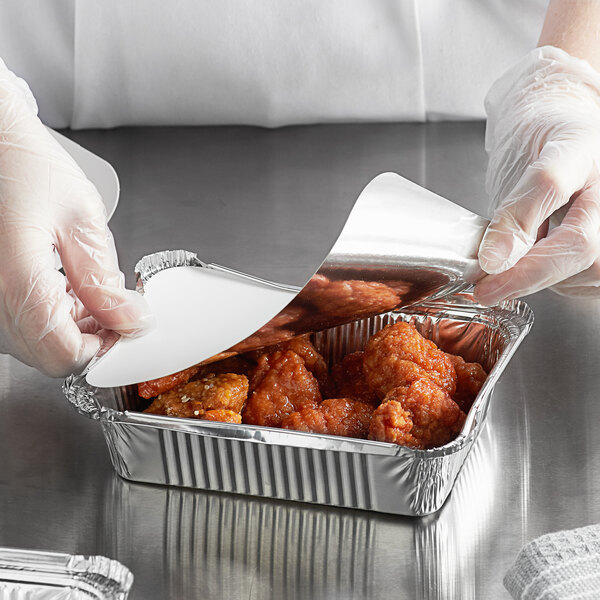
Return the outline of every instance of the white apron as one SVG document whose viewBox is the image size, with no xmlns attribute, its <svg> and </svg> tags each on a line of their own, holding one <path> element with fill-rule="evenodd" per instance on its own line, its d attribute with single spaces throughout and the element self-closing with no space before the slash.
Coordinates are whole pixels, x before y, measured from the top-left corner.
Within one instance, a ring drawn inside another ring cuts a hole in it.
<svg viewBox="0 0 600 600">
<path fill-rule="evenodd" d="M 2 0 L 0 7 L 0 55 L 9 67 L 28 82 L 38 101 L 41 117 L 49 126 L 79 128 L 130 125 L 170 125 L 241 124 L 271 126 L 309 123 L 484 118 L 483 99 L 492 82 L 511 64 L 536 45 L 548 0 L 255 0 L 246 3 L 239 0 Z"/>
</svg>

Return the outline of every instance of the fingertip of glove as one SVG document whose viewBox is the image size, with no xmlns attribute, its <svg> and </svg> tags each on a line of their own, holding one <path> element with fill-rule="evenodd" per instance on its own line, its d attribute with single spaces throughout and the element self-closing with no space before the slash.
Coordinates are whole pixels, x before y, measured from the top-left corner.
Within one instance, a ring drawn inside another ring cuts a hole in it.
<svg viewBox="0 0 600 600">
<path fill-rule="evenodd" d="M 492 290 L 488 290 L 477 285 L 473 291 L 473 295 L 475 299 L 479 304 L 483 306 L 488 307 L 494 306 L 498 304 L 500 300 L 496 298 Z"/>
<path fill-rule="evenodd" d="M 140 294 L 131 290 L 125 290 L 125 303 L 119 312 L 120 320 L 112 329 L 117 332 L 126 337 L 139 337 L 148 333 L 156 328 L 156 319 L 146 299 Z"/>
<path fill-rule="evenodd" d="M 482 270 L 489 274 L 497 274 L 507 270 L 510 266 L 506 258 L 500 255 L 499 254 L 494 246 L 482 244 L 478 257 L 480 266 Z"/>
<path fill-rule="evenodd" d="M 104 305 L 95 309 L 92 314 L 104 329 L 114 331 L 126 337 L 135 337 L 145 334 L 155 327 L 155 318 L 147 301 L 142 295 L 134 291 L 122 288 L 111 288 L 104 291 L 103 297 Z"/>
<path fill-rule="evenodd" d="M 55 358 L 54 361 L 38 366 L 38 369 L 45 374 L 54 378 L 62 378 L 72 374 L 77 374 L 81 373 L 98 352 L 100 349 L 102 341 L 96 334 L 82 334 L 81 339 L 81 343 L 75 356 Z"/>
</svg>

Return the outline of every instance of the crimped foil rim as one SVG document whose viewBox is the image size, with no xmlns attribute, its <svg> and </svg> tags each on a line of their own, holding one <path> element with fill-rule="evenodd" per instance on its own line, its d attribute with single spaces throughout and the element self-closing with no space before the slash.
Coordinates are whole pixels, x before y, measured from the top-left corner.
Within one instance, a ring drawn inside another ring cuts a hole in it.
<svg viewBox="0 0 600 600">
<path fill-rule="evenodd" d="M 69 585 L 76 589 L 80 588 L 82 583 L 89 586 L 98 592 L 107 596 L 107 600 L 125 600 L 132 586 L 134 577 L 131 571 L 124 565 L 118 561 L 101 555 L 76 555 L 44 551 L 28 550 L 13 548 L 0 548 L 0 580 L 9 581 L 14 584 L 23 583 L 30 585 L 35 585 L 34 575 L 38 574 L 45 579 L 39 583 L 48 583 L 48 578 L 64 578 L 69 580 Z"/>
<path fill-rule="evenodd" d="M 320 449 L 341 452 L 359 452 L 366 455 L 391 456 L 398 456 L 402 454 L 408 454 L 421 457 L 433 458 L 445 456 L 456 453 L 468 445 L 479 432 L 477 428 L 465 435 L 461 433 L 453 440 L 447 444 L 438 448 L 421 450 L 386 442 L 364 439 L 351 438 L 326 434 L 315 434 L 292 430 L 282 430 L 261 426 L 241 424 L 245 431 L 265 432 L 270 437 L 276 437 L 272 434 L 281 432 L 281 435 L 297 437 L 313 442 L 295 446 Z M 258 437 L 237 437 L 229 435 L 217 435 L 218 428 L 225 428 L 231 424 L 215 422 L 203 423 L 189 423 L 190 419 L 157 415 L 144 415 L 140 413 L 129 411 L 122 412 L 111 409 L 105 409 L 99 418 L 114 421 L 134 423 L 145 427 L 183 431 L 195 434 L 213 435 L 220 438 L 229 439 L 237 439 L 253 443 L 287 446 L 291 444 L 283 442 L 279 443 L 271 439 L 265 440 Z M 315 438 L 329 442 L 329 446 L 321 448 L 314 445 Z M 368 452 L 368 448 L 378 448 L 380 452 Z M 155 422 L 160 421 L 160 425 L 145 421 L 146 418 Z"/>
<path fill-rule="evenodd" d="M 180 249 L 178 250 L 168 250 L 156 252 L 145 256 L 140 259 L 135 266 L 134 271 L 136 279 L 136 289 L 143 294 L 143 287 L 152 276 L 167 268 L 186 266 L 207 267 L 207 264 L 200 260 L 196 253 Z"/>
</svg>

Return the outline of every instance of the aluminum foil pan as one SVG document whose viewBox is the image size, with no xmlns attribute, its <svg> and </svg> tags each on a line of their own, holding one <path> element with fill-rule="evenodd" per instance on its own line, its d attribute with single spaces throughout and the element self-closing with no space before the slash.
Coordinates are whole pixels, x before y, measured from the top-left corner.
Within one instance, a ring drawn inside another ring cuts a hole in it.
<svg viewBox="0 0 600 600">
<path fill-rule="evenodd" d="M 393 444 L 245 425 L 239 425 L 142 414 L 149 402 L 139 398 L 135 386 L 116 388 L 93 388 L 80 376 L 71 376 L 65 382 L 64 391 L 70 403 L 82 414 L 100 421 L 115 469 L 119 475 L 129 480 L 243 494 L 406 515 L 423 515 L 433 513 L 443 505 L 467 455 L 482 429 L 494 387 L 507 364 L 533 323 L 533 312 L 524 302 L 510 300 L 498 307 L 486 308 L 474 303 L 471 297 L 463 293 L 450 298 L 359 320 L 315 333 L 314 344 L 330 362 L 363 347 L 369 337 L 386 325 L 401 320 L 412 322 L 423 335 L 431 339 L 445 351 L 461 354 L 467 361 L 479 361 L 489 373 L 458 437 L 443 447 L 430 450 L 415 450 Z"/>
<path fill-rule="evenodd" d="M 5 548 L 0 548 L 0 600 L 126 600 L 133 581 L 133 575 L 125 566 L 118 562 L 102 556 L 86 556 Z"/>
</svg>

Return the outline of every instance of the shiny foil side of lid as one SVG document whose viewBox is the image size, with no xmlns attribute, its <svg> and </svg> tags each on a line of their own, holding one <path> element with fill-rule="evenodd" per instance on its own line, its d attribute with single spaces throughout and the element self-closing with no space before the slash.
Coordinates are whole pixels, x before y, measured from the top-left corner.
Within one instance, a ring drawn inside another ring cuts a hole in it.
<svg viewBox="0 0 600 600">
<path fill-rule="evenodd" d="M 487 220 L 393 173 L 384 173 L 372 180 L 358 198 L 339 237 L 321 266 L 292 302 L 256 333 L 230 348 L 228 352 L 242 352 L 283 341 L 300 334 L 322 330 L 361 318 L 365 318 L 420 302 L 442 298 L 468 288 L 484 275 L 479 266 L 477 252 L 487 224 Z"/>
</svg>

